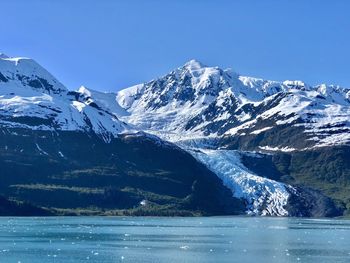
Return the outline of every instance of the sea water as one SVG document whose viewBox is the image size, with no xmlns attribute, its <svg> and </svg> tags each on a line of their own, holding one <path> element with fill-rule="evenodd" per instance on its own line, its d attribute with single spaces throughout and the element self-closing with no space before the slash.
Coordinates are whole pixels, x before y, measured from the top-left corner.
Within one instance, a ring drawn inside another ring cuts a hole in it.
<svg viewBox="0 0 350 263">
<path fill-rule="evenodd" d="M 17 218 L 1 217 L 0 222 L 0 263 L 15 262 L 29 263 L 54 262 L 165 262 L 249 262 L 350 262 L 350 221 L 344 220 L 253 217 L 200 217 L 190 218 L 140 217 L 75 217 Z"/>
</svg>

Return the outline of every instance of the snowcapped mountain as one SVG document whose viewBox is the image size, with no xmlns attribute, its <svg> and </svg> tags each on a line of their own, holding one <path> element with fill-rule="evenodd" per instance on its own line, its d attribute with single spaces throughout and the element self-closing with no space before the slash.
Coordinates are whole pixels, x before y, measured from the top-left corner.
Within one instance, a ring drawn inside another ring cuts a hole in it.
<svg viewBox="0 0 350 263">
<path fill-rule="evenodd" d="M 127 124 L 119 121 L 116 115 L 106 110 L 106 103 L 110 103 L 107 96 L 101 93 L 95 92 L 94 94 L 96 98 L 92 99 L 91 94 L 87 89 L 82 87 L 76 92 L 70 91 L 49 73 L 32 59 L 24 58 L 10 58 L 2 54 L 0 60 L 0 123 L 2 127 L 13 128 L 25 128 L 37 130 L 62 130 L 73 131 L 78 130 L 97 133 L 106 140 L 111 136 L 115 136 L 125 130 L 127 130 Z M 123 110 L 115 102 L 111 109 L 115 110 L 118 114 L 122 115 Z M 100 98 L 102 96 L 104 99 L 102 103 Z"/>
<path fill-rule="evenodd" d="M 22 57 L 9 57 L 1 52 L 0 59 L 0 73 L 1 71 L 0 79 L 1 83 L 5 88 L 7 87 L 15 89 L 18 88 L 28 86 L 28 89 L 49 94 L 59 94 L 68 90 L 57 80 L 48 72 L 33 60 L 28 58 Z"/>
<path fill-rule="evenodd" d="M 117 100 L 130 114 L 122 119 L 144 130 L 157 133 L 176 134 L 181 134 L 181 137 L 216 137 L 220 136 L 248 138 L 259 134 L 272 133 L 284 128 L 298 130 L 303 143 L 296 149 L 300 150 L 307 147 L 316 147 L 337 144 L 347 144 L 350 140 L 349 126 L 350 120 L 350 90 L 336 86 L 321 85 L 313 87 L 299 81 L 288 81 L 280 82 L 242 76 L 229 70 L 223 70 L 217 67 L 208 67 L 195 60 L 191 60 L 183 66 L 158 79 L 120 91 L 117 95 Z M 279 149 L 294 150 L 282 136 L 280 140 L 267 145 L 258 145 L 261 149 L 268 150 Z"/>
<path fill-rule="evenodd" d="M 248 213 L 264 215 L 291 215 L 286 207 L 294 194 L 300 199 L 304 190 L 266 177 L 266 173 L 261 177 L 241 165 L 239 156 L 235 150 L 244 150 L 264 152 L 289 152 L 310 150 L 326 146 L 347 145 L 350 141 L 350 89 L 329 85 L 310 86 L 301 81 L 272 81 L 242 76 L 229 69 L 224 70 L 217 67 L 208 67 L 197 61 L 191 60 L 183 66 L 157 79 L 122 90 L 117 95 L 117 102 L 131 114 L 122 116 L 121 119 L 147 132 L 156 134 L 162 138 L 176 143 L 189 152 L 220 177 L 225 185 L 231 190 L 234 196 L 245 200 Z"/>
<path fill-rule="evenodd" d="M 217 67 L 208 67 L 197 61 L 191 60 L 183 66 L 158 79 L 113 93 L 106 93 L 90 90 L 83 86 L 76 91 L 70 91 L 49 73 L 32 59 L 24 58 L 10 58 L 2 53 L 0 60 L 0 87 L 2 92 L 0 98 L 1 125 L 12 127 L 25 127 L 35 129 L 51 129 L 92 131 L 107 138 L 132 129 L 146 131 L 157 134 L 165 139 L 173 141 L 198 138 L 222 138 L 246 141 L 255 138 L 289 130 L 298 134 L 300 139 L 297 146 L 293 146 L 282 136 L 269 144 L 260 143 L 255 146 L 262 150 L 272 150 L 289 151 L 338 144 L 347 144 L 350 140 L 350 90 L 336 86 L 321 85 L 313 87 L 299 81 L 291 81 L 277 82 L 242 76 L 229 70 L 223 70 Z"/>
<path fill-rule="evenodd" d="M 324 171 L 332 168 L 321 166 L 318 155 L 330 159 L 335 156 L 327 152 L 328 147 L 340 147 L 337 155 L 342 165 L 349 154 L 346 147 L 350 141 L 350 89 L 329 85 L 310 86 L 301 81 L 272 81 L 242 76 L 229 69 L 224 70 L 217 67 L 209 67 L 197 61 L 193 60 L 161 77 L 114 93 L 107 93 L 91 90 L 83 86 L 75 91 L 69 90 L 43 68 L 33 60 L 25 58 L 11 58 L 1 53 L 0 58 L 0 130 L 4 140 L 0 153 L 15 159 L 21 158 L 27 162 L 37 162 L 43 158 L 51 158 L 61 165 L 62 179 L 69 173 L 88 173 L 90 177 L 96 169 L 106 176 L 110 176 L 110 169 L 127 174 L 133 169 L 143 181 L 145 167 L 139 167 L 140 164 L 152 166 L 152 174 L 145 177 L 152 182 L 141 191 L 137 190 L 139 198 L 154 198 L 157 206 L 167 205 L 168 197 L 164 197 L 162 163 L 155 160 L 167 144 L 169 156 L 175 155 L 186 164 L 190 163 L 193 171 L 197 171 L 196 162 L 201 164 L 200 172 L 207 176 L 199 183 L 201 177 L 189 175 L 191 179 L 182 178 L 181 187 L 175 178 L 170 178 L 168 191 L 176 185 L 182 189 L 181 200 L 178 199 L 179 192 L 174 193 L 171 206 L 187 210 L 190 202 L 192 212 L 199 207 L 201 211 L 209 211 L 213 214 L 228 213 L 233 209 L 225 206 L 232 201 L 237 205 L 234 210 L 241 211 L 241 201 L 246 213 L 254 215 L 301 216 L 320 216 L 337 215 L 346 208 L 335 208 L 335 202 L 343 202 L 346 207 L 346 201 L 328 190 L 341 185 L 332 178 L 324 184 L 325 177 L 317 178 Z M 183 164 L 171 159 L 166 159 L 168 173 L 180 176 L 188 172 L 178 171 Z M 306 170 L 298 163 L 300 158 L 307 158 L 312 165 L 317 161 L 322 171 Z M 126 191 L 130 180 L 139 188 L 139 183 L 126 175 L 122 182 L 118 181 L 118 191 Z M 210 203 L 203 197 L 204 189 L 211 189 L 205 182 L 214 182 L 215 188 L 212 192 Z M 84 163 L 91 170 L 77 170 L 76 163 Z M 127 195 L 132 206 L 136 206 L 134 192 Z M 91 158 L 91 151 L 104 157 L 97 161 Z M 218 197 L 220 191 L 225 193 L 225 202 L 220 203 Z M 311 179 L 303 177 L 306 172 L 317 176 Z M 347 167 L 342 167 L 339 173 L 348 175 Z M 57 175 L 51 175 L 50 183 L 56 183 Z M 219 202 L 220 209 L 212 208 L 214 202 Z M 197 206 L 202 202 L 209 203 L 210 207 Z M 81 148 L 73 137 L 85 144 Z M 226 201 L 228 188 L 232 199 Z M 74 187 L 82 187 L 78 181 L 74 181 Z M 201 201 L 197 201 L 198 192 L 200 188 Z M 61 163 L 73 159 L 70 165 Z M 151 141 L 154 146 L 150 147 L 145 141 Z M 5 186 L 10 189 L 23 186 Z M 149 188 L 156 192 L 148 194 Z M 117 168 L 121 161 L 123 168 Z M 54 189 L 62 189 L 60 184 Z"/>
</svg>

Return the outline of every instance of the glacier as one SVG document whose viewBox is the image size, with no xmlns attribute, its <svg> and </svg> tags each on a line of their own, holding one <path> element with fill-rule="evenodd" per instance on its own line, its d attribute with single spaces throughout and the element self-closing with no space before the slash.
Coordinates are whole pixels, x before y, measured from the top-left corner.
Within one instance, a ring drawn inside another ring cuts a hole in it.
<svg viewBox="0 0 350 263">
<path fill-rule="evenodd" d="M 287 205 L 290 192 L 295 192 L 294 188 L 288 185 L 266 178 L 258 176 L 253 173 L 243 166 L 240 160 L 240 156 L 238 152 L 233 150 L 192 149 L 187 149 L 195 158 L 204 164 L 222 180 L 224 185 L 232 191 L 234 197 L 240 198 L 245 200 L 248 215 L 279 216 L 288 216 L 288 212 L 285 207 Z"/>
</svg>

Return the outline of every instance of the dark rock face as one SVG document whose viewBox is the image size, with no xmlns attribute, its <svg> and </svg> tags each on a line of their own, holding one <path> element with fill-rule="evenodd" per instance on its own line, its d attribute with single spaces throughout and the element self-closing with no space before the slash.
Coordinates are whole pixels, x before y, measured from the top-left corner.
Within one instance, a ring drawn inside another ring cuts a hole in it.
<svg viewBox="0 0 350 263">
<path fill-rule="evenodd" d="M 0 82 L 8 82 L 8 80 L 0 71 Z"/>
<path fill-rule="evenodd" d="M 297 194 L 292 193 L 290 197 L 286 208 L 288 211 L 290 216 L 303 217 L 328 217 L 343 216 L 344 211 L 341 207 L 337 207 L 335 203 L 331 198 L 326 196 L 319 191 L 309 188 L 301 187 L 297 187 Z"/>
<path fill-rule="evenodd" d="M 44 90 L 49 93 L 52 91 L 53 85 L 49 84 L 47 80 L 39 77 L 34 78 L 36 79 L 31 79 L 28 83 L 28 85 L 36 89 Z"/>
<path fill-rule="evenodd" d="M 233 96 L 228 96 L 225 100 L 220 106 L 217 105 L 217 101 L 212 102 L 202 113 L 202 114 L 195 117 L 188 121 L 185 127 L 186 130 L 194 129 L 203 122 L 209 123 L 203 127 L 204 134 L 207 135 L 217 132 L 220 136 L 229 129 L 235 127 L 240 123 L 236 116 L 241 114 L 245 110 L 241 109 L 238 110 L 238 104 L 237 99 Z M 222 114 L 226 112 L 236 113 L 228 119 L 224 119 L 219 121 L 214 120 Z"/>
</svg>

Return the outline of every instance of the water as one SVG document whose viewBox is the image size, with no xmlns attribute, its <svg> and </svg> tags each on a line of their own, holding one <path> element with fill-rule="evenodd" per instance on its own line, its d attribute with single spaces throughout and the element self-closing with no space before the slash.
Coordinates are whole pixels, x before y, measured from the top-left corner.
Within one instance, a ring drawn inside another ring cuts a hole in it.
<svg viewBox="0 0 350 263">
<path fill-rule="evenodd" d="M 350 221 L 340 220 L 277 218 L 214 217 L 185 218 L 84 217 L 54 217 L 50 218 L 0 218 L 0 263 L 13 262 L 17 263 L 67 262 L 175 262 L 315 262 L 350 262 Z"/>
</svg>

